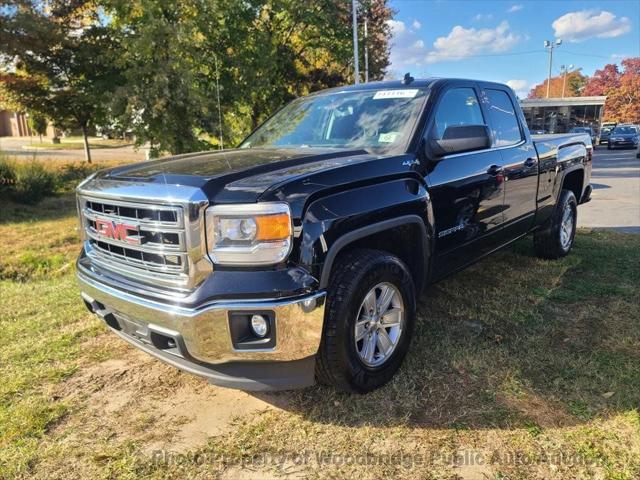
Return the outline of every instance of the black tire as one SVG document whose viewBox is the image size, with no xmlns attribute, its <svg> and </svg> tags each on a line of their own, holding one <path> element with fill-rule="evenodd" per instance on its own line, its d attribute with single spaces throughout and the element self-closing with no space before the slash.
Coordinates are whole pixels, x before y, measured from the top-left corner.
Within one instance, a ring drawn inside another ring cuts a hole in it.
<svg viewBox="0 0 640 480">
<path fill-rule="evenodd" d="M 534 237 L 534 246 L 537 257 L 547 259 L 557 259 L 566 256 L 570 251 L 573 245 L 575 236 L 577 220 L 577 202 L 574 193 L 570 190 L 562 189 L 559 200 L 553 215 L 545 228 L 535 232 Z M 567 243 L 562 241 L 562 223 L 566 208 L 570 209 L 572 216 L 572 229 Z"/>
<path fill-rule="evenodd" d="M 609 144 L 607 144 L 607 148 L 608 150 L 612 150 L 612 146 Z"/>
<path fill-rule="evenodd" d="M 414 282 L 407 266 L 397 256 L 378 250 L 358 249 L 349 252 L 339 258 L 331 276 L 326 305 L 323 335 L 316 363 L 316 376 L 319 382 L 330 385 L 347 392 L 365 393 L 380 387 L 389 381 L 399 368 L 409 348 L 414 327 L 416 303 Z M 355 339 L 355 326 L 365 296 L 381 282 L 393 285 L 401 297 L 404 310 L 404 324 L 394 349 L 381 366 L 373 367 L 365 365 L 358 354 Z"/>
</svg>

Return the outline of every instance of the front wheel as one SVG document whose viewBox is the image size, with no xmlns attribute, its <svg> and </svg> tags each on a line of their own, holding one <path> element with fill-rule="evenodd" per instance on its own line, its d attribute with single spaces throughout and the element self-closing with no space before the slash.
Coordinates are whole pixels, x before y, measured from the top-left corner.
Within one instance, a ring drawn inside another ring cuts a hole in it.
<svg viewBox="0 0 640 480">
<path fill-rule="evenodd" d="M 538 231 L 534 235 L 534 245 L 537 256 L 541 258 L 550 259 L 555 259 L 566 256 L 570 251 L 573 245 L 575 236 L 577 220 L 577 202 L 574 193 L 570 190 L 562 189 L 559 200 L 554 213 L 546 227 Z"/>
<path fill-rule="evenodd" d="M 358 249 L 347 253 L 339 259 L 331 278 L 327 301 L 323 336 L 316 364 L 316 376 L 320 382 L 334 386 L 344 391 L 363 393 L 376 389 L 388 382 L 399 368 L 408 350 L 414 327 L 416 302 L 414 282 L 406 265 L 394 255 L 379 250 Z"/>
</svg>

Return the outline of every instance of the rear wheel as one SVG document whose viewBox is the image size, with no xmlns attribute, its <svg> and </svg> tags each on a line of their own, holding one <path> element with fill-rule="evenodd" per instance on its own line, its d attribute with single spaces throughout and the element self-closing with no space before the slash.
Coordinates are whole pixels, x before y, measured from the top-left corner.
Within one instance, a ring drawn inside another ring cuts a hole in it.
<svg viewBox="0 0 640 480">
<path fill-rule="evenodd" d="M 415 296 L 413 279 L 406 265 L 397 257 L 388 253 L 376 250 L 359 249 L 350 252 L 340 258 L 331 279 L 328 293 L 323 336 L 316 364 L 316 377 L 323 383 L 332 385 L 344 391 L 364 393 L 375 389 L 387 383 L 399 368 L 408 350 L 414 326 L 415 308 Z"/>
<path fill-rule="evenodd" d="M 577 219 L 577 202 L 574 193 L 570 190 L 563 189 L 561 193 L 556 209 L 547 227 L 539 231 L 534 234 L 534 245 L 537 256 L 548 259 L 556 259 L 567 255 L 570 251 L 573 245 L 575 235 Z"/>
</svg>

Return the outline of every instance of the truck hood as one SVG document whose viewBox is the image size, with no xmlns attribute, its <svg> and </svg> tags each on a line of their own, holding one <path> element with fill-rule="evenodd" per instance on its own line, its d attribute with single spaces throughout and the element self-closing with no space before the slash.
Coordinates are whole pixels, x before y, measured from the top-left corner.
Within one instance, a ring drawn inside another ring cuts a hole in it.
<svg viewBox="0 0 640 480">
<path fill-rule="evenodd" d="M 240 202 L 255 202 L 268 188 L 291 181 L 295 178 L 310 175 L 316 172 L 381 158 L 362 150 L 335 149 L 285 148 L 279 149 L 269 148 L 267 149 L 240 149 L 182 155 L 110 169 L 99 173 L 96 179 L 174 185 L 182 185 L 201 188 L 210 200 L 217 203 Z"/>
</svg>

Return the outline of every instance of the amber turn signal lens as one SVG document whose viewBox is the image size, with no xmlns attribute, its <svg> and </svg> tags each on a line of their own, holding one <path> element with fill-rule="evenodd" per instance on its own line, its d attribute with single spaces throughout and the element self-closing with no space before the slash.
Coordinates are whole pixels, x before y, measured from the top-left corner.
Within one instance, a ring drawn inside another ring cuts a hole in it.
<svg viewBox="0 0 640 480">
<path fill-rule="evenodd" d="M 289 215 L 282 213 L 283 214 L 265 215 L 254 217 L 257 225 L 257 234 L 256 239 L 261 241 L 280 240 L 289 238 L 292 234 L 291 225 L 291 221 Z"/>
</svg>

